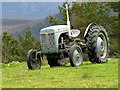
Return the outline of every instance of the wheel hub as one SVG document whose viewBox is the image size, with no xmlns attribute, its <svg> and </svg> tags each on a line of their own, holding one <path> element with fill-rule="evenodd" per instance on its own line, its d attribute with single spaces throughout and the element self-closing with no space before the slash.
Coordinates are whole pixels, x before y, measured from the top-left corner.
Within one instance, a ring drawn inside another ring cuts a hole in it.
<svg viewBox="0 0 120 90">
<path fill-rule="evenodd" d="M 76 49 L 74 53 L 75 55 L 76 61 L 79 61 L 79 54 L 77 50 Z"/>
<path fill-rule="evenodd" d="M 78 64 L 82 62 L 81 61 L 82 57 L 81 58 L 80 52 L 78 52 L 77 48 L 74 52 L 74 56 L 73 57 L 75 61 L 73 61 L 77 64 L 78 62 Z"/>
<path fill-rule="evenodd" d="M 98 37 L 97 42 L 97 51 L 100 56 L 103 52 L 104 50 L 104 43 L 101 37 Z"/>
<path fill-rule="evenodd" d="M 79 54 L 77 54 L 76 57 L 79 58 Z"/>
<path fill-rule="evenodd" d="M 100 57 L 101 58 L 105 58 L 107 54 L 107 44 L 105 36 L 101 33 L 100 33 L 97 39 L 97 52 Z"/>
</svg>

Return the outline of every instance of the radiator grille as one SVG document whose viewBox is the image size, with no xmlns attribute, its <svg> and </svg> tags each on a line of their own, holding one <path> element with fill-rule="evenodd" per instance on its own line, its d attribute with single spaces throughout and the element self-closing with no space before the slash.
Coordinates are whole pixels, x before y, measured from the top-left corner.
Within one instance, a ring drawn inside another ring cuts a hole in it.
<svg viewBox="0 0 120 90">
<path fill-rule="evenodd" d="M 55 44 L 54 37 L 54 33 L 49 33 L 51 34 L 41 34 L 41 46 L 42 52 L 46 52 L 45 53 L 49 52 L 53 52 L 55 49 Z"/>
</svg>

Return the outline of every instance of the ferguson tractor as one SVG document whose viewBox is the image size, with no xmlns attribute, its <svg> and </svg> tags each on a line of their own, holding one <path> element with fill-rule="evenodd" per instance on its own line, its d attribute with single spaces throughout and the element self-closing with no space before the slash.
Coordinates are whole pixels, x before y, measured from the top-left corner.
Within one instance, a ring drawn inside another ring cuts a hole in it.
<svg viewBox="0 0 120 90">
<path fill-rule="evenodd" d="M 83 61 L 83 52 L 87 53 L 89 58 L 89 61 L 92 63 L 100 63 L 107 62 L 109 49 L 108 46 L 109 41 L 108 36 L 105 29 L 101 26 L 94 23 L 90 23 L 86 29 L 84 35 L 84 40 L 79 39 L 81 38 L 76 38 L 79 36 L 80 32 L 80 30 L 76 29 L 72 29 L 71 31 L 69 18 L 68 11 L 68 6 L 66 3 L 67 24 L 68 25 L 59 25 L 47 27 L 40 30 L 40 38 L 41 50 L 35 50 L 33 49 L 29 50 L 27 57 L 27 64 L 29 69 L 40 69 L 41 65 L 41 56 L 45 55 L 50 66 L 50 67 L 57 66 L 62 66 L 66 64 L 67 62 L 67 58 L 69 58 L 71 66 L 73 67 L 81 65 Z"/>
</svg>

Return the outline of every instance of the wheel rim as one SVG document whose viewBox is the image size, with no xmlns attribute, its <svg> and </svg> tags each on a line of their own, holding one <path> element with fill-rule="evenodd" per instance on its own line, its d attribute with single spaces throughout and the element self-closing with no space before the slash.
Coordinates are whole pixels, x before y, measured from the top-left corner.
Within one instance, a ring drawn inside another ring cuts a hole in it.
<svg viewBox="0 0 120 90">
<path fill-rule="evenodd" d="M 81 64 L 82 60 L 81 52 L 79 48 L 76 48 L 73 53 L 73 61 L 76 65 L 77 66 Z"/>
<path fill-rule="evenodd" d="M 103 59 L 107 56 L 107 52 L 108 48 L 107 41 L 105 35 L 103 33 L 99 33 L 97 40 L 97 52 L 100 58 Z"/>
</svg>

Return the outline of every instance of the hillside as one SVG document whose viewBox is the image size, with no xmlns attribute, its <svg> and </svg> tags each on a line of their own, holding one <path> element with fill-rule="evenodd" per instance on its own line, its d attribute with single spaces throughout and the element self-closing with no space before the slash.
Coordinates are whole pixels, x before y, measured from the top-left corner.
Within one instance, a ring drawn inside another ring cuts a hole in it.
<svg viewBox="0 0 120 90">
<path fill-rule="evenodd" d="M 18 30 L 20 32 L 22 29 L 28 26 L 31 26 L 38 23 L 39 22 L 41 22 L 41 20 L 27 19 L 13 18 L 2 18 L 2 25 L 3 31 L 6 31 L 12 34 L 16 33 Z"/>
<path fill-rule="evenodd" d="M 2 29 L 4 33 L 5 31 L 11 34 L 16 37 L 17 37 L 18 33 L 19 34 L 23 35 L 25 32 L 27 27 L 29 27 L 31 30 L 36 39 L 40 40 L 39 39 L 39 30 L 45 27 L 50 26 L 48 19 L 48 17 L 41 19 L 30 19 L 16 18 L 2 18 Z M 53 15 L 53 17 L 55 17 L 57 19 L 61 19 L 61 15 L 57 13 L 58 14 Z"/>
</svg>

